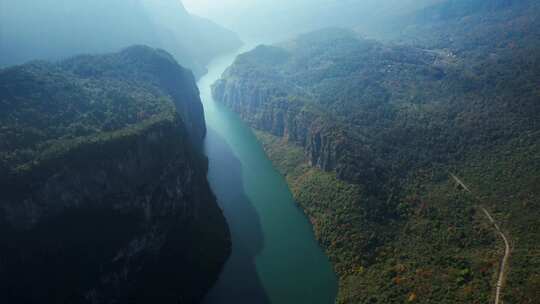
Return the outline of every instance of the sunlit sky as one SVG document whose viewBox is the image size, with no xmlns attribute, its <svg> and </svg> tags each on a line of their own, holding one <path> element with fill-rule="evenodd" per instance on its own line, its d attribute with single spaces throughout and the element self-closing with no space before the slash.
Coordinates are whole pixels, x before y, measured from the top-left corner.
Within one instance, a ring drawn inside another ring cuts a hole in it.
<svg viewBox="0 0 540 304">
<path fill-rule="evenodd" d="M 443 0 L 182 0 L 183 4 L 190 13 L 207 18 L 237 33 L 243 38 L 258 38 L 263 36 L 282 39 L 304 32 L 322 27 L 337 26 L 352 26 L 362 30 L 363 34 L 376 31 L 376 24 L 383 18 L 389 18 L 393 15 L 402 15 L 413 9 L 438 2 Z"/>
<path fill-rule="evenodd" d="M 248 0 L 182 0 L 187 10 L 194 14 L 201 16 L 208 16 L 213 15 L 226 8 L 230 8 L 234 7 L 237 8 L 241 8 L 248 5 L 250 1 Z"/>
<path fill-rule="evenodd" d="M 227 17 L 227 15 L 238 13 L 250 8 L 265 9 L 275 10 L 278 6 L 289 7 L 300 7 L 314 3 L 320 5 L 323 3 L 331 3 L 339 0 L 181 0 L 188 11 L 196 15 L 207 17 Z M 373 0 L 359 0 L 362 1 L 375 1 Z M 346 0 L 349 1 L 360 1 L 358 0 Z"/>
</svg>

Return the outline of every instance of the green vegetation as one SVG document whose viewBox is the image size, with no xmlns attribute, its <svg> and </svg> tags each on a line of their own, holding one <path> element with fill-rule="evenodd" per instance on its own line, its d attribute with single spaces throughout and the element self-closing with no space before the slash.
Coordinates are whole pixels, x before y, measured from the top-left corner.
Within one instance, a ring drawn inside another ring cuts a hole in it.
<svg viewBox="0 0 540 304">
<path fill-rule="evenodd" d="M 167 72 L 176 72 L 183 77 L 189 78 L 190 72 L 178 66 L 168 54 L 140 47 L 135 47 L 118 54 L 103 56 L 84 56 L 71 59 L 55 65 L 48 63 L 32 63 L 27 65 L 4 69 L 0 74 L 0 121 L 2 121 L 2 131 L 0 135 L 0 160 L 9 167 L 15 168 L 28 164 L 86 141 L 94 141 L 112 137 L 116 134 L 134 131 L 162 120 L 172 121 L 177 113 L 187 119 L 187 115 L 182 108 L 176 112 L 175 103 L 183 102 L 159 82 L 161 77 L 168 77 Z M 183 101 L 193 98 L 198 93 L 188 85 Z"/>
<path fill-rule="evenodd" d="M 285 175 L 297 202 L 305 210 L 313 225 L 316 236 L 327 252 L 341 278 L 338 303 L 390 303 L 403 302 L 428 303 L 485 303 L 490 301 L 503 246 L 482 212 L 476 208 L 477 199 L 457 189 L 440 168 L 420 171 L 415 178 L 410 178 L 402 191 L 395 191 L 385 204 L 370 198 L 363 187 L 336 179 L 335 173 L 322 171 L 308 165 L 301 147 L 264 132 L 257 130 L 257 135 L 276 167 Z M 540 168 L 538 145 L 519 151 L 511 150 L 513 157 L 509 160 L 501 150 L 493 153 L 489 159 L 472 159 L 454 168 L 481 199 L 480 203 L 492 211 L 512 238 L 515 248 L 512 254 L 509 278 L 504 301 L 533 304 L 538 292 L 538 273 L 534 270 L 540 261 L 537 254 L 539 248 L 536 198 L 539 194 L 537 173 Z"/>
<path fill-rule="evenodd" d="M 478 206 L 487 207 L 513 242 L 508 280 L 504 292 L 504 301 L 510 303 L 536 303 L 539 291 L 538 256 L 540 228 L 538 224 L 540 155 L 540 93 L 538 85 L 540 79 L 538 5 L 530 1 L 500 1 L 495 5 L 465 5 L 463 1 L 451 1 L 455 12 L 437 19 L 414 19 L 403 33 L 415 33 L 416 40 L 403 36 L 391 43 L 362 39 L 353 31 L 329 29 L 303 35 L 292 41 L 272 46 L 262 46 L 238 57 L 235 63 L 214 86 L 214 97 L 232 108 L 255 129 L 269 156 L 287 179 L 295 197 L 312 222 L 317 237 L 328 253 L 341 280 L 337 303 L 486 303 L 492 300 L 504 245 Z M 450 172 L 458 175 L 472 189 L 473 195 L 460 190 L 449 177 Z M 436 6 L 425 10 L 445 10 Z"/>
<path fill-rule="evenodd" d="M 207 161 L 200 149 L 206 129 L 198 90 L 192 73 L 178 65 L 168 53 L 142 46 L 134 46 L 115 54 L 76 57 L 59 63 L 34 63 L 0 70 L 0 183 L 3 188 L 0 205 L 0 283 L 7 292 L 0 293 L 0 303 L 101 303 L 105 302 L 170 303 L 198 303 L 216 279 L 230 251 L 230 235 L 225 219 L 207 182 Z"/>
</svg>

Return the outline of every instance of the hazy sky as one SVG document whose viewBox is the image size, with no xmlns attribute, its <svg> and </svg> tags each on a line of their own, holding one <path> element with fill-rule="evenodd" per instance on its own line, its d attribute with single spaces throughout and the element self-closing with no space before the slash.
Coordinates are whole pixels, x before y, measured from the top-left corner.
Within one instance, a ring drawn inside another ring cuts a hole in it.
<svg viewBox="0 0 540 304">
<path fill-rule="evenodd" d="M 385 18 L 402 15 L 414 9 L 441 1 L 442 0 L 183 0 L 186 9 L 194 14 L 208 18 L 234 31 L 247 40 L 255 38 L 269 37 L 278 38 L 323 27 L 333 26 L 362 28 L 367 32 L 375 30 Z"/>
<path fill-rule="evenodd" d="M 196 74 L 201 74 L 205 64 L 217 54 L 237 47 L 240 43 L 234 34 L 204 19 L 189 15 L 182 6 L 180 0 L 21 0 L 0 0 L 0 66 L 18 64 L 34 59 L 46 59 L 53 60 L 83 53 L 95 53 L 112 52 L 134 44 L 142 44 L 164 49 L 173 54 L 181 64 L 194 70 Z M 192 3 L 201 3 L 197 0 Z"/>
<path fill-rule="evenodd" d="M 251 1 L 247 0 L 182 0 L 186 8 L 191 12 L 198 15 L 205 16 L 209 14 L 210 12 L 213 13 L 220 10 L 226 8 L 247 6 L 246 5 Z"/>
<path fill-rule="evenodd" d="M 280 8 L 287 10 L 291 8 L 296 8 L 300 9 L 309 6 L 320 6 L 326 3 L 330 3 L 352 1 L 350 0 L 181 0 L 189 11 L 200 16 L 211 17 L 223 17 L 245 13 L 256 10 L 267 9 L 273 11 Z M 351 0 L 354 1 L 375 1 L 373 0 Z"/>
</svg>

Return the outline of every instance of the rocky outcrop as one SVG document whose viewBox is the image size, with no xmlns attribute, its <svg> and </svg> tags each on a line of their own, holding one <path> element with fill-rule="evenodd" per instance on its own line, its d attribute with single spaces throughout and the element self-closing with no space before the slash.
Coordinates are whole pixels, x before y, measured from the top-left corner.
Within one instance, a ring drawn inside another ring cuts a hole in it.
<svg viewBox="0 0 540 304">
<path fill-rule="evenodd" d="M 381 172 L 374 160 L 368 146 L 360 145 L 356 135 L 348 132 L 347 128 L 314 104 L 305 100 L 306 93 L 299 87 L 283 81 L 277 76 L 271 79 L 267 78 L 269 74 L 261 73 L 244 75 L 244 66 L 237 61 L 213 86 L 213 95 L 216 100 L 225 104 L 234 111 L 239 114 L 242 119 L 255 128 L 283 138 L 303 147 L 305 154 L 311 165 L 326 171 L 336 171 L 339 177 L 350 181 L 371 184 Z M 260 56 L 255 49 L 252 54 L 246 54 L 241 56 Z M 250 59 L 239 57 L 240 61 Z M 258 48 L 274 48 L 263 46 Z"/>
<path fill-rule="evenodd" d="M 339 157 L 339 139 L 329 134 L 337 126 L 325 125 L 323 118 L 310 111 L 303 111 L 301 101 L 297 104 L 291 103 L 285 98 L 279 98 L 279 91 L 258 87 L 256 82 L 221 79 L 214 85 L 213 90 L 214 97 L 228 106 L 240 115 L 242 119 L 250 123 L 252 127 L 263 130 L 277 136 L 282 137 L 300 144 L 305 150 L 306 155 L 313 165 L 325 170 L 335 170 Z"/>
<path fill-rule="evenodd" d="M 2 303 L 17 303 L 198 303 L 216 279 L 230 251 L 230 239 L 228 227 L 206 180 L 207 162 L 200 149 L 205 131 L 202 107 L 192 74 L 176 64 L 168 54 L 144 47 L 135 47 L 113 55 L 81 57 L 41 69 L 19 68 L 0 71 L 0 86 L 8 88 L 0 98 L 9 115 L 3 116 L 2 126 L 8 135 L 14 128 L 29 129 L 33 122 L 54 122 L 61 110 L 62 121 L 68 127 L 45 129 L 46 134 L 35 143 L 30 140 L 18 149 L 2 150 L 3 159 L 22 160 L 9 155 L 22 153 L 22 148 L 33 150 L 31 162 L 3 162 L 1 182 L 3 191 L 0 201 L 0 282 Z M 37 100 L 34 96 L 47 96 L 48 76 L 58 81 L 62 75 L 71 81 L 59 83 L 67 90 L 58 94 L 67 94 L 78 107 L 66 111 L 65 106 L 57 107 L 56 96 Z M 86 129 L 108 128 L 80 137 L 70 133 L 78 122 L 84 122 Z M 92 94 L 98 91 L 116 95 L 109 102 L 97 103 Z M 37 109 L 40 101 L 48 107 L 40 113 L 27 113 L 29 103 Z M 141 114 L 146 102 L 156 102 L 150 106 L 161 110 L 151 114 Z M 19 79 L 25 79 L 27 95 L 17 89 Z M 93 115 L 115 123 L 103 125 L 99 120 L 86 118 Z M 93 102 L 88 108 L 82 107 L 88 95 Z M 63 140 L 53 136 L 56 130 L 63 130 Z M 126 108 L 113 110 L 127 99 Z M 133 123 L 133 115 L 140 118 Z M 147 93 L 154 97 L 146 100 Z"/>
</svg>

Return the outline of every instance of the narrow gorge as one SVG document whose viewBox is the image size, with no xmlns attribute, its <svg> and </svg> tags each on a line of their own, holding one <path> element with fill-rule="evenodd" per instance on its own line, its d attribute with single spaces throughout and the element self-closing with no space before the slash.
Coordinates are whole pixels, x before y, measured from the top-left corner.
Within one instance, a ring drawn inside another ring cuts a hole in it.
<svg viewBox="0 0 540 304">
<path fill-rule="evenodd" d="M 540 293 L 540 0 L 0 0 L 0 304 L 462 304 L 537 304 Z"/>
<path fill-rule="evenodd" d="M 232 253 L 216 285 L 205 299 L 204 304 L 253 303 L 325 304 L 334 302 L 337 289 L 336 277 L 328 259 L 314 237 L 311 226 L 302 210 L 296 205 L 285 181 L 267 157 L 252 130 L 234 113 L 214 100 L 211 93 L 211 86 L 236 57 L 237 53 L 216 60 L 210 65 L 209 73 L 199 81 L 208 129 L 208 134 L 205 140 L 205 150 L 209 160 L 209 181 L 231 228 Z"/>
</svg>

